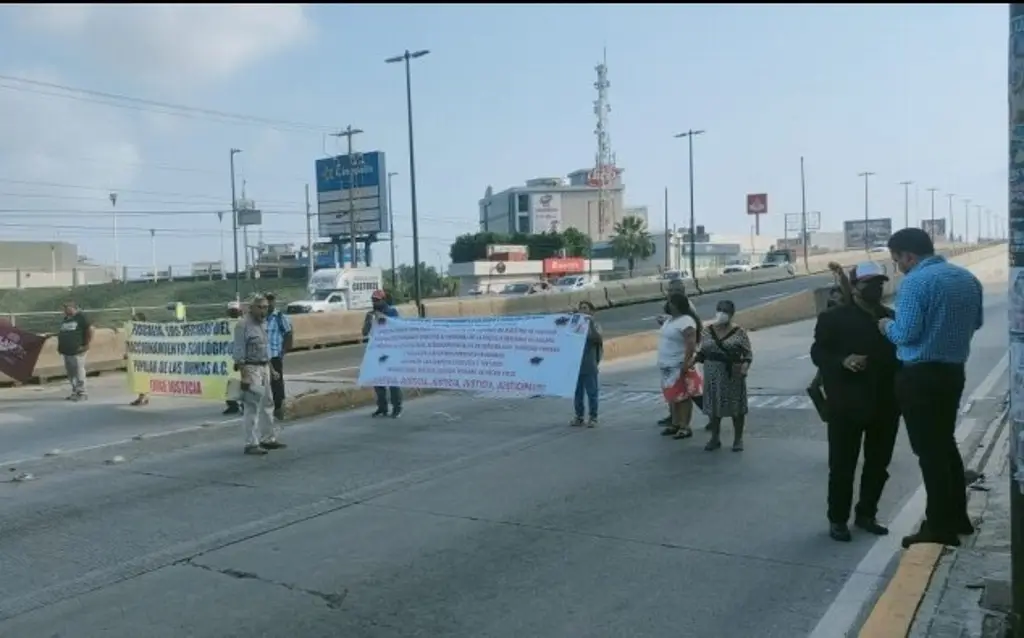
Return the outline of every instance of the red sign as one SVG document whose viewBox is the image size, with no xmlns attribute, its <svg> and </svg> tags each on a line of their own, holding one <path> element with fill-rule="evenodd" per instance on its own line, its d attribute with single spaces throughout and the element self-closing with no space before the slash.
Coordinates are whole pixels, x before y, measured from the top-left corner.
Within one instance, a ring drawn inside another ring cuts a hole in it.
<svg viewBox="0 0 1024 638">
<path fill-rule="evenodd" d="M 768 213 L 767 200 L 767 194 L 761 193 L 763 194 L 747 194 L 747 211 L 748 215 L 762 215 Z"/>
<path fill-rule="evenodd" d="M 548 258 L 543 260 L 543 272 L 547 275 L 563 274 L 582 273 L 585 269 L 585 260 L 582 258 Z"/>
<path fill-rule="evenodd" d="M 24 383 L 32 379 L 36 363 L 41 352 L 45 339 L 38 335 L 24 331 L 4 322 L 0 322 L 0 372 L 17 381 Z"/>
</svg>

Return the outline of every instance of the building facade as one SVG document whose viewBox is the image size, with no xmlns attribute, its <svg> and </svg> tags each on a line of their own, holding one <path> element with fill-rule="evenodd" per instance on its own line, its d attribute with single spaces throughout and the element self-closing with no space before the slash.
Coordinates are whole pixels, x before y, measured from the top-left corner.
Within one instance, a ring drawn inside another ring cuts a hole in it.
<svg viewBox="0 0 1024 638">
<path fill-rule="evenodd" d="M 575 228 L 597 242 L 613 237 L 615 224 L 630 211 L 634 214 L 646 213 L 646 207 L 627 209 L 624 204 L 624 185 L 621 178 L 621 169 L 617 170 L 615 179 L 605 190 L 605 211 L 599 205 L 599 189 L 588 184 L 589 169 L 581 169 L 568 175 L 568 180 L 559 177 L 530 179 L 522 186 L 515 186 L 496 193 L 489 187 L 479 202 L 479 231 L 510 234 L 519 233 L 561 232 L 569 228 Z"/>
<path fill-rule="evenodd" d="M 27 271 L 69 271 L 79 266 L 77 245 L 71 243 L 56 241 L 0 241 L 0 269 L 21 269 Z"/>
</svg>

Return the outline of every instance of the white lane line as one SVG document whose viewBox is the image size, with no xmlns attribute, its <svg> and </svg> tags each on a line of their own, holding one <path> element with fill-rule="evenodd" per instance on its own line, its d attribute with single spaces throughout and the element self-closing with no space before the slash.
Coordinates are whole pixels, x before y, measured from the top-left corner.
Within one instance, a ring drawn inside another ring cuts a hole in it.
<svg viewBox="0 0 1024 638">
<path fill-rule="evenodd" d="M 770 300 L 785 296 L 792 293 L 786 292 L 778 293 L 770 295 L 760 297 L 760 300 Z"/>
<path fill-rule="evenodd" d="M 878 538 L 847 580 L 808 638 L 844 638 L 849 636 L 865 608 L 884 584 L 885 573 L 894 556 L 900 551 L 902 537 L 912 532 L 924 515 L 926 503 L 926 494 L 924 486 L 920 485 L 899 511 L 890 526 L 890 535 Z M 983 380 L 971 396 L 983 396 L 993 388 L 1005 370 L 1009 357 L 1005 354 L 1003 359 Z M 956 430 L 956 440 L 961 443 L 968 438 L 978 425 L 977 419 L 964 418 Z M 987 427 L 998 427 L 998 418 Z M 972 460 L 978 451 L 969 456 Z"/>
<path fill-rule="evenodd" d="M 349 366 L 347 367 L 317 370 L 300 373 L 285 374 L 286 380 L 293 377 L 297 378 L 329 375 L 334 373 L 352 371 L 358 371 L 360 366 Z"/>
</svg>

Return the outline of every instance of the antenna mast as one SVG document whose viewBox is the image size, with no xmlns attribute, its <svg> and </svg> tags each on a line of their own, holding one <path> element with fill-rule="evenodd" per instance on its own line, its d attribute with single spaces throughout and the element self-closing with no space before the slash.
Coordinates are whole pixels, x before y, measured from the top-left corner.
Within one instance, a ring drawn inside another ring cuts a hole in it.
<svg viewBox="0 0 1024 638">
<path fill-rule="evenodd" d="M 606 220 L 606 188 L 613 183 L 617 175 L 614 154 L 611 149 L 611 143 L 608 128 L 608 122 L 611 109 L 608 98 L 608 89 L 611 85 L 608 80 L 607 51 L 605 46 L 602 63 L 596 66 L 597 80 L 593 85 L 597 90 L 597 99 L 594 103 L 594 112 L 597 118 L 595 133 L 597 140 L 597 152 L 595 158 L 595 167 L 590 180 L 591 184 L 599 187 L 598 216 L 598 231 L 599 237 L 604 236 Z"/>
</svg>

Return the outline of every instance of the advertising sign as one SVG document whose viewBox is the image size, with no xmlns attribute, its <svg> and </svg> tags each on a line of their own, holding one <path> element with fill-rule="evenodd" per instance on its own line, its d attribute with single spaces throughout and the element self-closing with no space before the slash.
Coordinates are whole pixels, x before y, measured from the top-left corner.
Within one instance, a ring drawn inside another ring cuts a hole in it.
<svg viewBox="0 0 1024 638">
<path fill-rule="evenodd" d="M 583 258 L 573 257 L 564 257 L 560 258 L 545 258 L 542 263 L 544 274 L 548 275 L 567 274 L 581 273 L 585 270 L 586 263 Z"/>
<path fill-rule="evenodd" d="M 375 151 L 366 153 L 339 156 L 317 160 L 315 164 L 317 186 L 319 235 L 323 237 L 350 237 L 352 218 L 349 211 L 354 211 L 357 237 L 364 237 L 390 231 L 389 225 L 386 176 L 387 172 L 384 152 Z"/>
<path fill-rule="evenodd" d="M 574 314 L 509 317 L 495 317 L 436 319 L 387 318 L 373 326 L 358 378 L 359 386 L 395 386 L 467 391 L 495 396 L 518 397 L 543 396 L 573 397 L 589 324 L 586 316 Z"/>
<path fill-rule="evenodd" d="M 33 377 L 34 369 L 44 344 L 45 338 L 36 334 L 24 331 L 5 322 L 0 322 L 0 372 L 13 380 L 24 383 L 29 381 Z"/>
<path fill-rule="evenodd" d="M 845 250 L 855 250 L 869 248 L 885 247 L 892 233 L 892 221 L 890 217 L 883 219 L 855 220 L 844 221 L 844 244 Z"/>
<path fill-rule="evenodd" d="M 127 324 L 127 375 L 130 392 L 138 394 L 143 393 L 155 395 L 180 396 L 219 401 L 225 400 L 229 378 L 240 378 L 234 367 L 232 352 L 236 320 L 220 319 L 197 322 L 166 323 L 134 322 Z"/>
<path fill-rule="evenodd" d="M 548 232 L 557 233 L 562 231 L 561 193 L 537 193 L 532 195 L 533 227 L 533 233 L 543 233 Z"/>
<path fill-rule="evenodd" d="M 758 194 L 748 194 L 746 199 L 747 205 L 747 215 L 760 215 L 767 214 L 768 210 L 767 199 L 767 194 L 763 193 Z"/>
<path fill-rule="evenodd" d="M 934 220 L 927 219 L 921 220 L 921 228 L 926 232 L 934 239 L 944 239 L 946 236 L 946 218 L 938 218 Z"/>
</svg>

